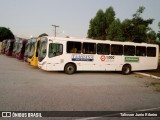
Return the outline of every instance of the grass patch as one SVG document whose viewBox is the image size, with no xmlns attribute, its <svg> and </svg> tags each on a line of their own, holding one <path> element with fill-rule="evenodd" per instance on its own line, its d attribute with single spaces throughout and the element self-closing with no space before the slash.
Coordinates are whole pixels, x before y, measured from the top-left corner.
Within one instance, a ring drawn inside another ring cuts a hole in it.
<svg viewBox="0 0 160 120">
<path fill-rule="evenodd" d="M 160 81 L 157 80 L 155 81 L 145 83 L 145 87 L 152 87 L 154 91 L 159 92 L 160 92 Z"/>
<path fill-rule="evenodd" d="M 160 92 L 160 86 L 158 87 L 157 88 L 156 86 L 155 91 Z"/>
<path fill-rule="evenodd" d="M 135 77 L 139 78 L 143 78 L 143 76 L 141 75 L 137 75 L 139 74 L 135 75 Z"/>
<path fill-rule="evenodd" d="M 158 85 L 160 86 L 160 81 L 154 81 L 150 83 L 152 84 L 151 85 L 155 86 Z"/>
<path fill-rule="evenodd" d="M 160 92 L 160 81 L 154 81 L 150 83 L 151 85 L 152 86 L 153 86 L 155 91 L 158 92 Z"/>
</svg>

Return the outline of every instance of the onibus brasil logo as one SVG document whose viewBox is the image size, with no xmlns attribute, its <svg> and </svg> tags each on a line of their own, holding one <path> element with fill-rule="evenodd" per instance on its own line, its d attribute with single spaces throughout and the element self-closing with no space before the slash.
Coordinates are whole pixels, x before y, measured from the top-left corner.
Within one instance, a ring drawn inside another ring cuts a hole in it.
<svg viewBox="0 0 160 120">
<path fill-rule="evenodd" d="M 42 117 L 41 113 L 39 112 L 2 112 L 2 117 Z"/>
</svg>

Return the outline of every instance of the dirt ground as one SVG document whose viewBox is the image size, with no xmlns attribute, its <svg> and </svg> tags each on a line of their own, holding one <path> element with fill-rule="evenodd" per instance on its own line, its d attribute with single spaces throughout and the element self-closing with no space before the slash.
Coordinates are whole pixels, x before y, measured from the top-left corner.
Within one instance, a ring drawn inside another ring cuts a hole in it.
<svg viewBox="0 0 160 120">
<path fill-rule="evenodd" d="M 155 79 L 155 80 L 148 83 L 146 83 L 146 87 L 152 87 L 156 92 L 160 92 L 160 80 L 159 79 Z M 143 73 L 145 73 L 153 75 L 160 77 L 160 61 L 157 69 L 158 70 L 147 71 L 143 71 Z"/>
</svg>

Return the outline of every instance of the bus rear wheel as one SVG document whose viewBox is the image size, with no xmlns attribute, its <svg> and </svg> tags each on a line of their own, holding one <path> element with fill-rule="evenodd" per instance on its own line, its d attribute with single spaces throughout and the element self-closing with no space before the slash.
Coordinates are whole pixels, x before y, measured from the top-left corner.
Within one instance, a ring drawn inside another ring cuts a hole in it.
<svg viewBox="0 0 160 120">
<path fill-rule="evenodd" d="M 76 72 L 76 66 L 74 64 L 70 63 L 69 63 L 65 66 L 64 70 L 66 74 L 72 74 Z"/>
<path fill-rule="evenodd" d="M 122 68 L 122 73 L 125 75 L 127 75 L 131 73 L 131 67 L 128 63 L 126 66 L 125 64 Z"/>
</svg>

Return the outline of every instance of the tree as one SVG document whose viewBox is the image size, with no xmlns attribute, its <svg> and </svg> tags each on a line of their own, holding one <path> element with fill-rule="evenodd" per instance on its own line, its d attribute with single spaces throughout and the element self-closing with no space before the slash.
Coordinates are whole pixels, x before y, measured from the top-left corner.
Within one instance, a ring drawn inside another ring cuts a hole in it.
<svg viewBox="0 0 160 120">
<path fill-rule="evenodd" d="M 106 37 L 105 32 L 105 21 L 104 14 L 103 10 L 100 9 L 100 11 L 99 9 L 96 15 L 93 19 L 90 20 L 90 23 L 88 32 L 88 36 L 89 38 L 98 39 L 105 39 L 105 35 Z"/>
<path fill-rule="evenodd" d="M 88 33 L 88 37 L 94 39 L 107 39 L 119 41 L 129 41 L 141 43 L 142 42 L 149 42 L 154 43 L 156 39 L 155 38 L 155 32 L 148 26 L 151 25 L 153 23 L 154 19 L 143 19 L 141 16 L 143 13 L 145 9 L 146 8 L 142 6 L 141 5 L 133 15 L 132 19 L 126 19 L 123 21 L 121 23 L 119 19 L 115 19 L 115 14 L 116 16 L 114 9 L 111 7 L 107 8 L 105 12 L 105 13 L 101 10 L 99 10 L 94 18 L 90 20 L 90 23 Z M 159 40 L 160 38 L 160 30 L 159 33 L 156 35 L 159 36 Z M 159 25 L 160 27 L 160 22 Z"/>
<path fill-rule="evenodd" d="M 114 7 L 108 7 L 110 8 L 106 9 L 105 16 L 105 24 L 106 22 L 105 26 L 106 38 L 108 38 L 109 28 L 109 27 L 115 19 L 115 12 L 113 8 Z"/>
<path fill-rule="evenodd" d="M 160 43 L 160 30 L 157 34 L 158 40 Z"/>
<path fill-rule="evenodd" d="M 157 35 L 158 39 L 159 43 L 160 41 L 160 31 L 158 31 Z M 160 29 L 160 21 L 158 24 L 159 29 Z"/>
<path fill-rule="evenodd" d="M 89 38 L 96 39 L 100 39 L 105 40 L 106 38 L 109 26 L 114 20 L 115 18 L 115 13 L 112 7 L 108 7 L 110 8 L 106 9 L 106 11 L 104 14 L 103 10 L 100 9 L 96 14 L 96 16 L 90 20 L 90 24 L 89 26 L 88 33 L 87 33 Z"/>
<path fill-rule="evenodd" d="M 94 32 L 94 25 L 95 27 L 94 23 L 94 19 L 91 19 L 90 22 L 89 29 L 87 35 L 88 33 L 88 38 L 90 38 L 94 39 L 96 36 Z"/>
<path fill-rule="evenodd" d="M 146 19 L 146 20 L 141 17 L 141 14 L 144 12 L 145 8 L 146 7 L 140 6 L 138 10 L 137 10 L 135 14 L 133 14 L 133 18 L 131 19 L 127 19 L 122 22 L 122 27 L 124 36 L 126 40 L 126 41 L 139 42 L 137 43 L 144 42 L 148 42 L 147 37 L 148 37 L 147 34 L 150 30 L 151 32 L 151 27 L 150 29 L 149 25 L 152 24 L 154 19 Z"/>
<path fill-rule="evenodd" d="M 96 39 L 103 39 L 104 41 L 105 37 L 105 19 L 103 10 L 100 9 L 97 13 L 94 21 L 95 23 L 94 31 L 96 36 Z"/>
<path fill-rule="evenodd" d="M 4 27 L 0 27 L 0 42 L 1 42 L 6 39 L 14 39 L 14 36 L 12 32 L 8 29 Z"/>
<path fill-rule="evenodd" d="M 133 18 L 140 18 L 140 15 L 144 12 L 145 8 L 144 6 L 140 6 L 138 10 L 137 10 L 135 14 L 133 14 Z"/>
<path fill-rule="evenodd" d="M 155 31 L 152 30 L 148 32 L 147 35 L 147 40 L 148 42 L 146 43 L 152 43 L 152 44 L 156 43 L 156 40 L 157 36 Z"/>
<path fill-rule="evenodd" d="M 144 12 L 145 8 L 146 7 L 140 6 L 138 10 L 137 10 L 135 14 L 133 14 L 133 17 L 131 21 L 132 21 L 133 27 L 133 33 L 134 39 L 131 41 L 136 42 L 148 42 L 147 39 L 147 32 L 148 32 L 152 29 L 148 26 L 151 24 L 152 24 L 154 19 L 146 19 L 146 20 L 141 17 L 141 14 Z"/>
<path fill-rule="evenodd" d="M 133 41 L 134 39 L 133 31 L 133 27 L 134 27 L 131 20 L 127 19 L 125 19 L 122 23 L 121 27 L 122 29 L 123 34 L 125 41 Z"/>
<path fill-rule="evenodd" d="M 108 29 L 108 34 L 107 39 L 109 39 L 115 41 L 124 41 L 123 32 L 122 33 L 121 23 L 119 19 L 115 19 L 117 20 L 114 20 L 111 24 Z"/>
</svg>

